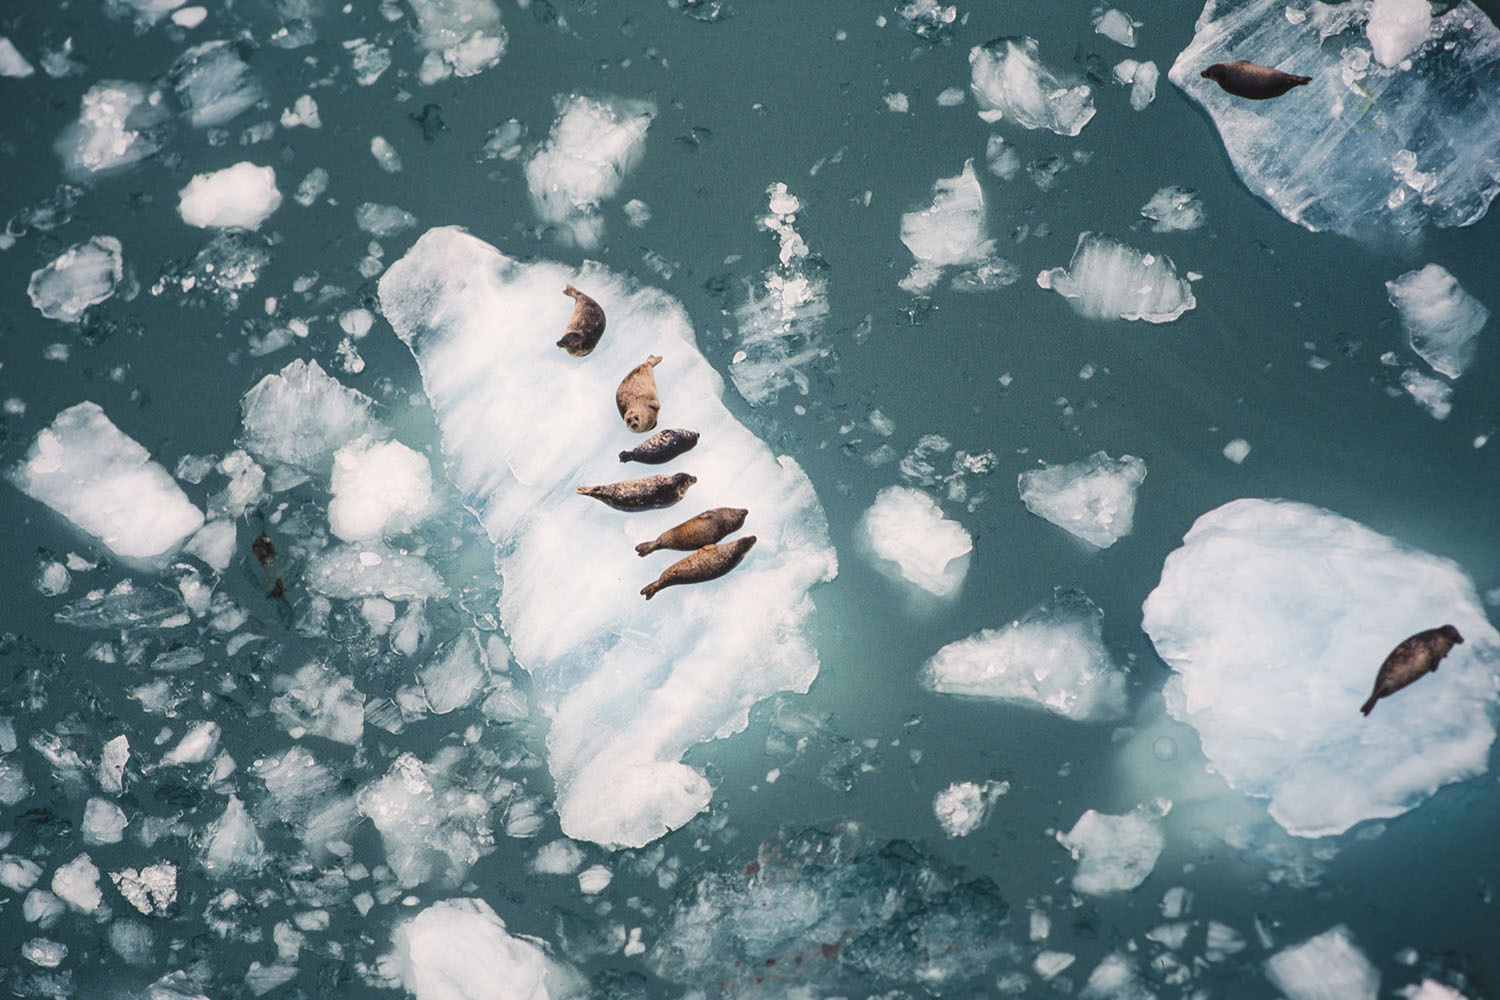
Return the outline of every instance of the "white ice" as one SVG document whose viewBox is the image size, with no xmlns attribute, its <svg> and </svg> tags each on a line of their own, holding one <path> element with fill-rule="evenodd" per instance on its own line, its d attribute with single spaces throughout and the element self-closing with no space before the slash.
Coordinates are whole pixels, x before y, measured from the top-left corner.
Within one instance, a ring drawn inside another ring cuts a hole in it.
<svg viewBox="0 0 1500 1000">
<path fill-rule="evenodd" d="M 969 54 L 971 69 L 971 89 L 980 108 L 980 118 L 991 123 L 1007 118 L 1028 129 L 1045 128 L 1063 136 L 1077 136 L 1095 113 L 1089 85 L 1075 78 L 1060 78 L 1040 62 L 1037 41 L 1029 37 L 1001 37 L 972 49 Z"/>
<path fill-rule="evenodd" d="M 983 825 L 995 800 L 1009 790 L 1009 783 L 988 781 L 983 784 L 967 781 L 953 783 L 936 794 L 933 803 L 933 810 L 939 824 L 950 838 L 966 836 Z"/>
<path fill-rule="evenodd" d="M 54 872 L 50 884 L 51 892 L 75 910 L 84 913 L 92 913 L 103 904 L 103 896 L 98 884 L 100 872 L 87 853 L 83 853 L 61 866 Z"/>
<path fill-rule="evenodd" d="M 139 24 L 148 26 L 155 23 L 181 6 L 186 0 L 107 0 L 107 6 L 133 11 Z"/>
<path fill-rule="evenodd" d="M 79 323 L 88 307 L 110 299 L 123 276 L 122 244 L 113 236 L 95 236 L 84 242 L 73 245 L 44 267 L 33 272 L 27 290 L 32 303 L 45 317 L 70 323 Z"/>
<path fill-rule="evenodd" d="M 1236 464 L 1242 464 L 1251 450 L 1251 444 L 1242 438 L 1235 438 L 1228 442 L 1221 451 L 1227 459 Z"/>
<path fill-rule="evenodd" d="M 1401 373 L 1400 384 L 1417 404 L 1438 420 L 1446 419 L 1452 408 L 1452 386 L 1443 379 L 1428 375 L 1414 368 L 1407 368 Z"/>
<path fill-rule="evenodd" d="M 1023 472 L 1018 476 L 1018 492 L 1028 510 L 1096 547 L 1107 548 L 1131 532 L 1137 491 L 1147 474 L 1146 464 L 1139 458 L 1128 454 L 1114 460 L 1101 450 L 1085 459 Z"/>
<path fill-rule="evenodd" d="M 971 536 L 959 523 L 947 518 L 934 500 L 922 491 L 900 486 L 889 486 L 880 491 L 860 522 L 860 531 L 879 567 L 892 576 L 939 597 L 949 597 L 957 593 L 966 574 L 973 545 Z"/>
<path fill-rule="evenodd" d="M 910 272 L 900 283 L 901 288 L 915 294 L 929 292 L 940 281 L 943 268 L 960 267 L 976 273 L 987 267 L 1008 267 L 1005 262 L 994 257 L 995 241 L 988 236 L 984 195 L 974 171 L 972 160 L 967 160 L 959 176 L 940 179 L 934 183 L 932 203 L 928 207 L 902 214 L 900 238 L 916 260 Z"/>
<path fill-rule="evenodd" d="M 1160 818 L 1152 810 L 1142 807 L 1130 813 L 1119 815 L 1102 814 L 1092 809 L 1085 812 L 1067 833 L 1058 832 L 1057 839 L 1080 862 L 1071 882 L 1075 890 L 1092 896 L 1132 890 L 1142 884 L 1152 871 L 1165 845 L 1165 839 Z"/>
<path fill-rule="evenodd" d="M 1430 263 L 1420 269 L 1409 271 L 1385 284 L 1391 304 L 1398 310 L 1409 343 L 1413 350 L 1436 371 L 1451 378 L 1459 378 L 1476 352 L 1475 338 L 1487 322 L 1490 310 L 1460 286 L 1454 276 L 1439 264 Z"/>
<path fill-rule="evenodd" d="M 35 70 L 31 63 L 22 55 L 8 37 L 0 36 L 0 77 L 17 78 L 25 78 L 34 74 Z"/>
<path fill-rule="evenodd" d="M 316 361 L 297 359 L 278 372 L 264 377 L 241 399 L 242 423 L 240 443 L 260 460 L 280 468 L 273 470 L 272 489 L 285 489 L 303 480 L 308 474 L 327 475 L 331 470 L 334 452 L 344 444 L 366 433 L 383 438 L 387 432 L 370 413 L 372 400 L 326 374 Z"/>
<path fill-rule="evenodd" d="M 1465 996 L 1457 990 L 1432 979 L 1425 979 L 1419 984 L 1411 984 L 1398 991 L 1405 1000 L 1468 1000 Z"/>
<path fill-rule="evenodd" d="M 330 530 L 344 541 L 360 541 L 410 531 L 433 510 L 433 491 L 431 470 L 426 456 L 397 441 L 380 442 L 363 435 L 339 448 L 334 455 L 331 477 L 332 498 L 328 511 Z"/>
<path fill-rule="evenodd" d="M 357 226 L 362 230 L 380 238 L 392 236 L 415 226 L 418 221 L 414 215 L 396 206 L 365 202 L 358 206 L 355 215 Z"/>
<path fill-rule="evenodd" d="M 157 864 L 144 867 L 138 871 L 132 867 L 110 873 L 110 878 L 120 893 L 135 909 L 146 915 L 165 912 L 177 899 L 177 867 L 170 862 L 164 861 Z"/>
<path fill-rule="evenodd" d="M 482 689 L 488 674 L 488 663 L 485 651 L 478 641 L 478 634 L 470 629 L 439 648 L 417 674 L 431 710 L 436 714 L 446 714 L 471 703 Z"/>
<path fill-rule="evenodd" d="M 1095 13 L 1093 22 L 1095 32 L 1123 46 L 1134 48 L 1136 44 L 1135 31 L 1135 24 L 1129 14 L 1117 8 L 1111 8 Z"/>
<path fill-rule="evenodd" d="M 1354 942 L 1346 926 L 1339 925 L 1298 945 L 1283 949 L 1270 957 L 1265 964 L 1267 979 L 1290 1000 L 1376 1000 L 1381 975 Z"/>
<path fill-rule="evenodd" d="M 1159 70 L 1154 61 L 1141 61 L 1125 59 L 1114 66 L 1113 75 L 1116 82 L 1122 85 L 1128 85 L 1132 88 L 1129 99 L 1133 110 L 1142 111 L 1154 101 L 1159 77 Z"/>
<path fill-rule="evenodd" d="M 697 351 L 688 317 L 675 301 L 592 263 L 579 270 L 544 261 L 523 265 L 457 229 L 433 229 L 385 273 L 379 288 L 383 312 L 416 357 L 438 424 L 450 478 L 492 538 L 504 584 L 499 610 L 516 661 L 532 675 L 536 698 L 549 708 L 548 755 L 563 833 L 602 844 L 640 846 L 681 825 L 706 806 L 712 790 L 704 776 L 679 760 L 695 744 L 743 730 L 751 704 L 780 690 L 805 691 L 818 672 L 818 659 L 803 629 L 813 609 L 807 590 L 837 572 L 824 515 L 805 474 L 790 458 L 779 458 L 732 417 L 721 402 L 722 380 Z M 682 503 L 665 510 L 624 514 L 576 492 L 576 488 L 642 474 L 622 467 L 616 454 L 637 440 L 619 420 L 613 397 L 621 378 L 650 353 L 664 358 L 654 371 L 662 406 L 660 426 L 698 430 L 702 441 L 664 471 L 687 471 L 699 478 Z M 667 553 L 641 560 L 632 546 L 707 508 L 741 506 L 751 511 L 744 531 L 759 539 L 741 566 L 719 581 L 667 590 L 648 603 L 637 592 L 672 561 Z M 591 356 L 573 359 L 555 346 L 574 305 L 561 291 L 570 282 L 601 302 L 609 327 Z"/>
<path fill-rule="evenodd" d="M 255 824 L 239 798 L 231 794 L 222 814 L 204 831 L 200 847 L 200 859 L 203 869 L 215 877 L 230 877 L 259 869 L 266 859 L 265 849 Z"/>
<path fill-rule="evenodd" d="M 598 246 L 605 228 L 600 213 L 601 203 L 614 197 L 643 154 L 647 131 L 657 111 L 650 101 L 621 98 L 596 99 L 576 94 L 558 100 L 558 114 L 548 138 L 526 164 L 525 173 L 534 209 L 543 222 L 555 225 L 565 239 L 587 250 Z"/>
<path fill-rule="evenodd" d="M 1093 970 L 1079 994 L 1080 1000 L 1156 1000 L 1157 994 L 1151 991 L 1143 981 L 1132 960 L 1119 950 L 1106 955 Z"/>
<path fill-rule="evenodd" d="M 321 120 L 318 106 L 314 98 L 308 94 L 304 94 L 297 98 L 292 107 L 283 110 L 280 118 L 280 122 L 283 128 L 291 128 L 300 126 L 315 129 L 321 128 Z"/>
<path fill-rule="evenodd" d="M 403 753 L 394 761 L 386 774 L 364 785 L 356 795 L 357 808 L 380 831 L 388 863 L 400 885 L 409 888 L 440 876 L 447 884 L 457 884 L 475 861 L 494 847 L 494 837 L 489 821 L 491 804 L 482 797 L 457 786 L 449 786 L 440 770 L 424 763 L 412 753 Z"/>
<path fill-rule="evenodd" d="M 171 79 L 179 101 L 187 111 L 189 121 L 194 127 L 205 128 L 224 125 L 256 104 L 262 97 L 262 89 L 230 41 L 214 40 L 190 47 L 175 62 L 171 71 Z"/>
<path fill-rule="evenodd" d="M 1429 0 L 1370 0 L 1365 30 L 1373 55 L 1384 67 L 1396 67 L 1427 39 L 1431 26 L 1433 12 Z"/>
<path fill-rule="evenodd" d="M 921 669 L 922 684 L 939 693 L 997 699 L 1046 710 L 1076 721 L 1109 721 L 1124 717 L 1126 709 L 1125 675 L 1113 661 L 1102 642 L 1102 612 L 1081 593 L 1066 590 L 999 630 L 987 629 L 941 648 Z"/>
<path fill-rule="evenodd" d="M 124 830 L 128 821 L 123 811 L 114 803 L 104 799 L 93 797 L 86 802 L 81 831 L 85 845 L 94 845 L 118 843 L 123 837 Z"/>
<path fill-rule="evenodd" d="M 1373 16 L 1364 3 L 1325 4 L 1303 0 L 1257 0 L 1235 5 L 1209 0 L 1198 20 L 1194 40 L 1177 57 L 1168 78 L 1209 112 L 1240 179 L 1286 218 L 1313 231 L 1332 231 L 1354 236 L 1416 233 L 1429 224 L 1447 227 L 1469 225 L 1481 218 L 1500 186 L 1500 33 L 1478 6 L 1463 0 L 1432 20 L 1424 42 L 1394 66 L 1384 66 L 1372 55 L 1365 29 L 1374 15 L 1376 39 L 1393 54 L 1411 43 L 1403 28 L 1381 29 L 1387 11 L 1407 6 L 1375 3 Z M 1273 100 L 1246 100 L 1229 94 L 1199 73 L 1210 64 L 1244 58 L 1248 52 L 1259 63 L 1313 78 L 1312 83 Z"/>
<path fill-rule="evenodd" d="M 1167 186 L 1159 189 L 1141 209 L 1140 213 L 1143 217 L 1153 220 L 1152 232 L 1173 232 L 1194 230 L 1204 225 L 1205 211 L 1201 200 L 1194 191 L 1178 186 Z"/>
<path fill-rule="evenodd" d="M 1173 321 L 1197 305 L 1188 279 L 1179 278 L 1172 260 L 1164 255 L 1136 250 L 1109 237 L 1086 231 L 1080 234 L 1070 265 L 1040 272 L 1036 280 L 1040 287 L 1054 290 L 1065 298 L 1075 311 L 1089 319 L 1111 319 L 1142 320 L 1157 324 Z"/>
<path fill-rule="evenodd" d="M 497 64 L 506 50 L 507 34 L 502 25 L 500 12 L 493 0 L 409 0 L 418 20 L 418 42 L 427 53 L 419 71 L 419 80 L 425 84 L 431 84 L 452 76 L 463 78 L 475 75 Z"/>
<path fill-rule="evenodd" d="M 584 858 L 583 851 L 573 842 L 564 838 L 545 844 L 539 849 L 530 866 L 533 871 L 540 874 L 567 875 L 573 874 L 581 868 Z"/>
<path fill-rule="evenodd" d="M 356 544 L 333 546 L 322 550 L 309 560 L 304 579 L 308 586 L 329 597 L 347 599 L 381 596 L 390 600 L 422 600 L 445 595 L 446 587 L 433 566 L 418 555 L 399 551 L 374 541 Z"/>
<path fill-rule="evenodd" d="M 1231 787 L 1245 796 L 1269 800 L 1269 814 L 1289 833 L 1307 838 L 1337 834 L 1364 820 L 1393 817 L 1414 808 L 1443 785 L 1484 773 L 1493 741 L 1500 635 L 1489 623 L 1474 587 L 1458 564 L 1411 548 L 1322 508 L 1283 500 L 1245 499 L 1231 502 L 1200 517 L 1165 563 L 1160 582 L 1143 605 L 1143 627 L 1174 674 L 1164 689 L 1170 715 L 1196 728 L 1207 760 Z M 1467 639 L 1447 656 L 1438 672 L 1379 702 L 1367 719 L 1359 714 L 1383 659 L 1403 638 L 1448 623 Z"/>
<path fill-rule="evenodd" d="M 271 714 L 296 740 L 312 734 L 355 747 L 360 743 L 364 726 L 364 695 L 355 688 L 353 680 L 327 665 L 315 661 L 304 664 L 292 675 L 275 678 L 274 687 L 278 693 L 271 701 Z"/>
<path fill-rule="evenodd" d="M 187 498 L 170 474 L 139 444 L 119 430 L 94 402 L 82 402 L 60 412 L 50 425 L 39 432 L 22 462 L 6 470 L 7 478 L 22 491 L 45 504 L 124 559 L 142 562 L 162 561 L 203 525 L 204 515 Z"/>
<path fill-rule="evenodd" d="M 82 97 L 79 119 L 65 128 L 56 141 L 55 148 L 62 160 L 65 175 L 74 180 L 82 180 L 95 175 L 126 168 L 154 154 L 161 146 L 168 116 L 162 92 L 136 83 L 121 81 L 104 81 L 90 87 Z"/>
<path fill-rule="evenodd" d="M 396 929 L 393 935 L 394 955 L 403 987 L 417 1000 L 558 1000 L 587 994 L 587 981 L 567 966 L 551 958 L 537 943 L 528 938 L 513 936 L 487 902 L 471 897 L 436 901 Z"/>
<path fill-rule="evenodd" d="M 179 193 L 179 214 L 186 224 L 200 228 L 241 228 L 255 230 L 280 206 L 282 197 L 276 185 L 274 168 L 245 161 L 215 172 L 195 175 Z"/>
</svg>

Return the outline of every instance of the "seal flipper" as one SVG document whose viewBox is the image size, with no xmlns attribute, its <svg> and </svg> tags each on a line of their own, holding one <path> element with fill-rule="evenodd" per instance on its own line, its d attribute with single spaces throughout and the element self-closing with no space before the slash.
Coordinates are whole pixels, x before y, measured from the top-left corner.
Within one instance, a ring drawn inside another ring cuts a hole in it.
<svg viewBox="0 0 1500 1000">
<path fill-rule="evenodd" d="M 1379 699 L 1379 694 L 1372 694 L 1368 700 L 1361 706 L 1360 711 L 1363 716 L 1368 716 Z"/>
<path fill-rule="evenodd" d="M 655 551 L 658 547 L 655 540 L 637 544 L 635 550 L 639 556 L 644 557 Z"/>
</svg>

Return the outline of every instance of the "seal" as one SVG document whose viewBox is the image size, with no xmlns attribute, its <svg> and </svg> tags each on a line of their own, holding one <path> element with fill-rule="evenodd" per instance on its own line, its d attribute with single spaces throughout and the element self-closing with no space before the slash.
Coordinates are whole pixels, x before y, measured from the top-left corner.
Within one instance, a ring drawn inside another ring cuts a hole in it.
<svg viewBox="0 0 1500 1000">
<path fill-rule="evenodd" d="M 692 551 L 717 542 L 742 527 L 748 514 L 746 509 L 719 507 L 704 512 L 667 530 L 651 541 L 638 544 L 635 551 L 642 557 L 660 549 Z"/>
<path fill-rule="evenodd" d="M 680 455 L 693 448 L 699 440 L 699 434 L 695 431 L 676 429 L 669 429 L 658 432 L 634 448 L 619 453 L 620 462 L 636 461 L 647 464 L 662 464 Z"/>
<path fill-rule="evenodd" d="M 665 569 L 654 583 L 649 584 L 640 591 L 648 601 L 664 587 L 708 581 L 724 575 L 737 566 L 756 541 L 756 536 L 745 536 L 730 543 L 705 545 Z"/>
<path fill-rule="evenodd" d="M 564 335 L 556 344 L 574 357 L 584 357 L 593 351 L 602 336 L 606 324 L 605 313 L 596 300 L 569 284 L 562 292 L 575 300 L 575 306 Z"/>
<path fill-rule="evenodd" d="M 1379 669 L 1371 697 L 1360 707 L 1361 714 L 1368 716 L 1378 700 L 1388 696 L 1411 684 L 1428 673 L 1436 671 L 1440 662 L 1454 645 L 1463 643 L 1464 639 L 1453 625 L 1446 625 L 1420 632 L 1402 641 L 1386 658 Z"/>
<path fill-rule="evenodd" d="M 660 356 L 650 355 L 646 361 L 632 369 L 620 384 L 616 394 L 617 407 L 627 427 L 634 432 L 643 433 L 655 428 L 660 404 L 654 379 L 653 368 L 662 361 Z"/>
<path fill-rule="evenodd" d="M 1279 97 L 1295 87 L 1311 83 L 1310 77 L 1291 74 L 1244 60 L 1214 64 L 1201 71 L 1200 76 L 1218 82 L 1222 89 L 1233 95 L 1249 99 L 1261 100 Z"/>
<path fill-rule="evenodd" d="M 579 494 L 596 498 L 608 505 L 620 510 L 633 511 L 652 509 L 670 506 L 681 499 L 689 487 L 697 481 L 696 477 L 686 473 L 678 473 L 671 475 L 657 475 L 603 485 L 577 488 Z"/>
</svg>

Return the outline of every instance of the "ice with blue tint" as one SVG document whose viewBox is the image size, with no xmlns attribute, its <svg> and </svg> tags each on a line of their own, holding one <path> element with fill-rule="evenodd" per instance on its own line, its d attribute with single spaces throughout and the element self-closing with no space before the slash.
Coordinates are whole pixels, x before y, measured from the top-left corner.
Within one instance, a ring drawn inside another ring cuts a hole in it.
<svg viewBox="0 0 1500 1000">
<path fill-rule="evenodd" d="M 1379 992 L 1380 974 L 1352 938 L 1346 925 L 1338 925 L 1299 944 L 1282 949 L 1271 956 L 1265 963 L 1266 975 L 1275 987 L 1290 1000 L 1375 1000 Z"/>
<path fill-rule="evenodd" d="M 1137 491 L 1147 475 L 1146 462 L 1135 456 L 1125 454 L 1116 460 L 1101 451 L 1074 462 L 1025 471 L 1018 476 L 1018 492 L 1027 509 L 1095 547 L 1107 548 L 1132 531 Z"/>
<path fill-rule="evenodd" d="M 1415 46 L 1398 11 L 1388 22 L 1385 3 L 1260 0 L 1237 4 L 1208 0 L 1197 22 L 1195 36 L 1169 70 L 1169 79 L 1209 112 L 1240 179 L 1290 221 L 1312 230 L 1355 236 L 1414 235 L 1429 226 L 1468 226 L 1482 218 L 1500 187 L 1500 33 L 1480 8 L 1465 0 L 1434 17 Z M 1273 100 L 1247 100 L 1229 94 L 1199 72 L 1208 65 L 1242 58 L 1313 79 L 1311 83 Z"/>
<path fill-rule="evenodd" d="M 256 165 L 247 161 L 213 172 L 194 176 L 179 193 L 179 215 L 186 224 L 201 228 L 232 228 L 257 229 L 280 205 L 282 198 L 277 186 L 274 167 Z"/>
<path fill-rule="evenodd" d="M 1477 348 L 1475 339 L 1489 319 L 1490 310 L 1464 289 L 1447 269 L 1433 262 L 1419 269 L 1409 271 L 1385 284 L 1391 304 L 1398 310 L 1410 347 L 1436 371 L 1450 378 L 1457 379 L 1472 360 Z"/>
<path fill-rule="evenodd" d="M 54 146 L 62 160 L 65 175 L 74 180 L 81 180 L 127 168 L 156 153 L 165 141 L 170 125 L 164 97 L 160 90 L 127 81 L 102 81 L 89 88 L 82 97 L 79 118 L 63 129 Z"/>
<path fill-rule="evenodd" d="M 945 268 L 962 268 L 952 280 L 955 290 L 982 291 L 1013 283 L 1017 276 L 1014 265 L 995 255 L 995 241 L 989 236 L 983 191 L 975 174 L 972 160 L 967 160 L 959 175 L 936 180 L 930 205 L 902 214 L 899 238 L 915 259 L 910 271 L 900 282 L 900 288 L 915 294 L 929 292 L 938 284 Z"/>
<path fill-rule="evenodd" d="M 957 522 L 945 517 L 940 507 L 926 493 L 906 487 L 893 486 L 882 489 L 860 523 L 861 533 L 877 565 L 888 574 L 938 597 L 950 597 L 958 592 L 966 573 L 973 544 L 970 534 Z"/>
<path fill-rule="evenodd" d="M 1268 800 L 1269 815 L 1292 834 L 1309 838 L 1338 834 L 1363 821 L 1396 816 L 1416 807 L 1444 785 L 1485 773 L 1495 733 L 1494 708 L 1500 697 L 1500 640 L 1466 574 L 1451 561 L 1422 552 L 1322 508 L 1284 500 L 1242 499 L 1201 515 L 1164 564 L 1160 581 L 1143 604 L 1143 627 L 1173 674 L 1164 691 L 1169 714 L 1197 729 L 1206 758 L 1232 789 L 1247 797 Z M 1454 624 L 1467 641 L 1450 652 L 1438 671 L 1378 703 L 1367 718 L 1358 712 L 1386 655 L 1408 635 L 1445 624 Z"/>
<path fill-rule="evenodd" d="M 1165 845 L 1165 838 L 1158 809 L 1143 807 L 1119 816 L 1103 814 L 1091 809 L 1085 812 L 1068 832 L 1056 834 L 1058 841 L 1079 863 L 1071 884 L 1076 891 L 1093 896 L 1133 890 L 1142 884 L 1151 873 Z"/>
<path fill-rule="evenodd" d="M 122 246 L 119 240 L 111 236 L 96 236 L 69 248 L 48 264 L 32 273 L 27 291 L 32 303 L 44 317 L 75 324 L 82 320 L 87 309 L 112 297 L 124 276 Z"/>
<path fill-rule="evenodd" d="M 1095 113 L 1090 87 L 1079 79 L 1059 76 L 1041 62 L 1038 41 L 1029 37 L 1001 37 L 970 50 L 969 57 L 971 72 L 971 89 L 980 108 L 979 116 L 988 123 L 1006 119 L 1029 129 L 1044 128 L 1062 136 L 1077 136 Z"/>
<path fill-rule="evenodd" d="M 1067 267 L 1056 267 L 1039 273 L 1036 280 L 1039 287 L 1053 290 L 1063 297 L 1077 313 L 1091 319 L 1111 319 L 1139 320 L 1156 324 L 1171 322 L 1197 306 L 1189 279 L 1179 276 L 1171 258 L 1156 253 L 1138 250 L 1107 236 L 1086 231 L 1079 235 L 1072 258 Z"/>
<path fill-rule="evenodd" d="M 547 748 L 562 829 L 569 837 L 615 846 L 643 846 L 706 808 L 712 792 L 704 775 L 679 761 L 692 745 L 743 729 L 751 704 L 779 690 L 805 691 L 818 672 L 818 659 L 804 631 L 813 609 L 808 590 L 837 572 L 824 515 L 808 479 L 795 462 L 775 455 L 730 415 L 721 401 L 723 381 L 699 354 L 686 316 L 675 300 L 593 264 L 576 269 L 545 261 L 523 264 L 456 228 L 432 229 L 380 279 L 381 309 L 414 354 L 437 418 L 449 476 L 492 539 L 504 584 L 499 610 L 516 661 L 532 675 L 536 695 L 552 717 Z M 655 370 L 663 426 L 686 427 L 702 434 L 698 446 L 664 470 L 697 476 L 684 501 L 668 509 L 625 514 L 577 494 L 576 487 L 627 478 L 616 455 L 637 440 L 620 421 L 613 396 L 622 377 L 650 353 L 663 358 Z M 670 562 L 665 554 L 642 560 L 633 547 L 703 509 L 740 506 L 750 511 L 744 532 L 759 539 L 741 566 L 717 582 L 667 590 L 649 604 L 637 593 Z M 575 359 L 554 346 L 573 309 L 562 289 L 570 283 L 596 298 L 609 318 L 606 332 L 593 354 Z"/>
</svg>

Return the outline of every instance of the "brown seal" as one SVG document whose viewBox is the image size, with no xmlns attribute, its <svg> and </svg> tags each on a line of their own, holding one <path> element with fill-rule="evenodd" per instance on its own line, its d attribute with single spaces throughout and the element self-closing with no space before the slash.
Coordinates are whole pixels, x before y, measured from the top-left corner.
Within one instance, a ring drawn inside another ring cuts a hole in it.
<svg viewBox="0 0 1500 1000">
<path fill-rule="evenodd" d="M 697 482 L 697 478 L 684 472 L 671 475 L 657 475 L 597 486 L 576 488 L 579 494 L 596 498 L 616 509 L 628 511 L 645 510 L 669 506 L 679 501 L 690 486 Z"/>
<path fill-rule="evenodd" d="M 1379 699 L 1390 695 L 1411 684 L 1430 672 L 1435 672 L 1440 662 L 1453 646 L 1465 642 L 1455 626 L 1445 625 L 1420 632 L 1402 641 L 1386 658 L 1379 669 L 1371 696 L 1361 707 L 1360 712 L 1367 717 Z"/>
<path fill-rule="evenodd" d="M 1250 99 L 1260 100 L 1278 97 L 1295 87 L 1311 83 L 1310 77 L 1291 74 L 1244 60 L 1214 64 L 1201 71 L 1200 77 L 1217 81 L 1222 89 L 1233 95 Z"/>
<path fill-rule="evenodd" d="M 699 434 L 695 431 L 676 429 L 668 429 L 656 433 L 636 447 L 619 453 L 620 462 L 635 461 L 648 464 L 662 464 L 680 455 L 693 448 L 699 440 Z"/>
<path fill-rule="evenodd" d="M 556 344 L 575 357 L 584 357 L 594 350 L 603 334 L 606 323 L 604 311 L 596 301 L 570 284 L 562 292 L 575 300 L 575 306 L 564 335 Z"/>
<path fill-rule="evenodd" d="M 617 407 L 627 427 L 634 432 L 641 433 L 649 431 L 655 427 L 660 404 L 654 379 L 653 368 L 663 360 L 659 356 L 651 355 L 646 361 L 632 369 L 618 387 L 616 397 Z"/>
<path fill-rule="evenodd" d="M 649 584 L 640 591 L 649 600 L 660 590 L 669 586 L 708 581 L 726 574 L 741 562 L 747 552 L 756 542 L 756 536 L 745 536 L 730 543 L 705 545 L 665 569 L 654 583 Z"/>
<path fill-rule="evenodd" d="M 655 540 L 638 544 L 635 551 L 642 557 L 660 549 L 692 551 L 717 542 L 742 527 L 748 514 L 746 509 L 719 507 L 704 512 L 663 532 Z"/>
</svg>

